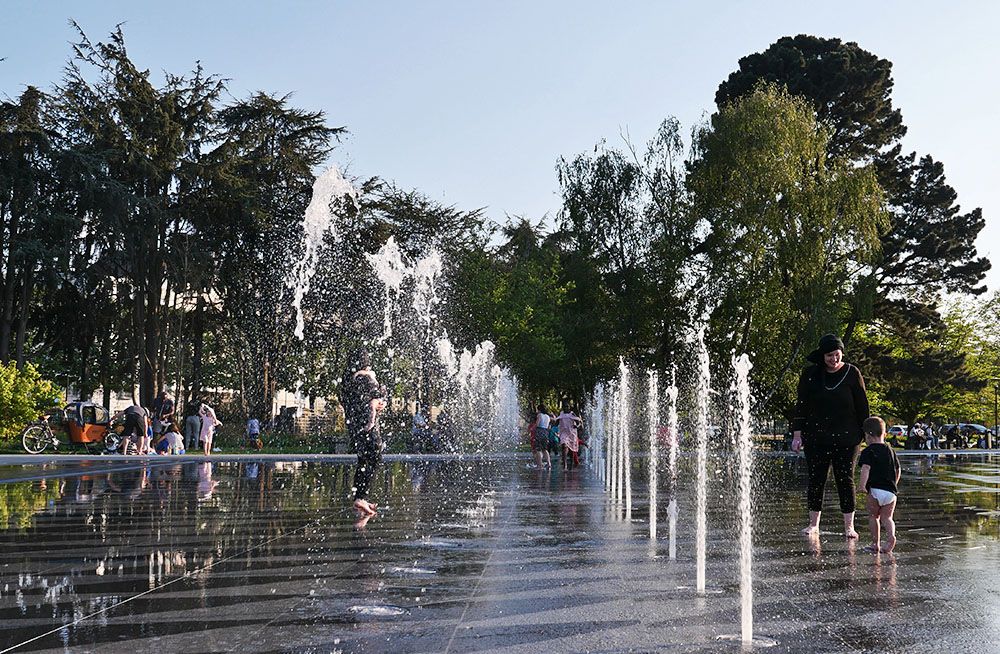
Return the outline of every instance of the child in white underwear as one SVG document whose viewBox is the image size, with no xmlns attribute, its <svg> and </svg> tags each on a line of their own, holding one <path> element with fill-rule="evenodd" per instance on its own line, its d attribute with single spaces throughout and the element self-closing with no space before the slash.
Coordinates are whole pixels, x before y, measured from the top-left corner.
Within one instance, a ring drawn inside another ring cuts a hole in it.
<svg viewBox="0 0 1000 654">
<path fill-rule="evenodd" d="M 865 549 L 873 552 L 891 552 L 896 544 L 895 525 L 893 518 L 897 495 L 897 487 L 900 477 L 900 465 L 892 447 L 884 442 L 886 430 L 885 423 L 881 418 L 872 416 L 866 419 L 863 424 L 867 446 L 862 452 L 858 460 L 861 470 L 860 484 L 867 494 L 866 506 L 869 514 L 869 524 L 873 544 Z M 880 548 L 880 527 L 886 531 L 885 543 Z"/>
</svg>

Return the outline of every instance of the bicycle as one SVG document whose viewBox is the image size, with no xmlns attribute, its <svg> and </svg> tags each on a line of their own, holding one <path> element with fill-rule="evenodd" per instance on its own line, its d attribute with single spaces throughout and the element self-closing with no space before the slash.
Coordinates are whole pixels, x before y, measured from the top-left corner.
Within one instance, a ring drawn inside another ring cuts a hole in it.
<svg viewBox="0 0 1000 654">
<path fill-rule="evenodd" d="M 57 450 L 60 443 L 49 425 L 47 416 L 43 416 L 36 421 L 26 426 L 21 432 L 20 437 L 22 445 L 25 451 L 30 454 L 40 454 L 50 447 L 54 450 Z"/>
<path fill-rule="evenodd" d="M 44 415 L 26 426 L 20 433 L 21 445 L 28 454 L 40 454 L 50 448 L 56 452 L 65 443 L 59 439 L 50 422 L 51 417 L 55 417 L 59 430 L 67 433 L 69 446 L 82 445 L 88 452 L 115 453 L 122 444 L 122 436 L 112 425 L 112 421 L 103 408 L 86 402 L 75 402 L 60 410 L 55 410 L 54 415 Z"/>
</svg>

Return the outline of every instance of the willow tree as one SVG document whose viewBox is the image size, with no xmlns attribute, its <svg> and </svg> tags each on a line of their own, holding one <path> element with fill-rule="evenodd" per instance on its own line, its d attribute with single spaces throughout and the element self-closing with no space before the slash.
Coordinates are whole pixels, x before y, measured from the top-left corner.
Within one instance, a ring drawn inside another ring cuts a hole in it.
<svg viewBox="0 0 1000 654">
<path fill-rule="evenodd" d="M 853 166 L 848 160 L 828 154 L 829 129 L 818 122 L 810 104 L 773 84 L 760 83 L 754 91 L 727 104 L 696 132 L 688 184 L 695 211 L 707 234 L 697 253 L 703 264 L 703 292 L 711 309 L 711 339 L 720 357 L 731 351 L 751 353 L 755 361 L 754 376 L 763 400 L 779 411 L 787 408 L 793 384 L 789 369 L 801 359 L 804 346 L 825 330 L 833 330 L 842 322 L 845 300 L 879 251 L 879 236 L 887 227 L 882 191 L 871 168 Z"/>
<path fill-rule="evenodd" d="M 892 104 L 892 63 L 850 42 L 807 35 L 780 38 L 763 51 L 740 58 L 739 67 L 719 87 L 715 98 L 720 107 L 753 91 L 761 80 L 785 86 L 791 94 L 807 99 L 822 123 L 830 127 L 827 153 L 848 158 L 859 165 L 873 164 L 880 184 L 886 192 L 891 227 L 881 237 L 881 251 L 852 298 L 850 315 L 843 333 L 848 341 L 856 328 L 873 320 L 879 314 L 895 310 L 891 305 L 905 298 L 908 308 L 901 315 L 903 320 L 933 312 L 943 294 L 965 293 L 978 295 L 986 291 L 982 283 L 991 262 L 977 253 L 975 242 L 986 222 L 979 208 L 961 213 L 956 191 L 945 181 L 944 166 L 929 155 L 903 154 L 901 139 L 907 133 L 900 109 Z M 921 329 L 919 319 L 910 327 Z"/>
<path fill-rule="evenodd" d="M 596 380 L 616 374 L 619 356 L 663 368 L 676 349 L 682 326 L 687 325 L 690 301 L 686 269 L 697 241 L 696 223 L 684 185 L 683 145 L 678 120 L 668 117 L 642 151 L 628 144 L 627 150 L 614 149 L 600 142 L 593 153 L 583 153 L 570 160 L 560 159 L 557 168 L 563 201 L 559 231 L 550 238 L 550 246 L 561 252 L 563 276 L 569 289 L 566 309 L 561 325 L 568 358 L 584 388 L 591 387 Z"/>
</svg>

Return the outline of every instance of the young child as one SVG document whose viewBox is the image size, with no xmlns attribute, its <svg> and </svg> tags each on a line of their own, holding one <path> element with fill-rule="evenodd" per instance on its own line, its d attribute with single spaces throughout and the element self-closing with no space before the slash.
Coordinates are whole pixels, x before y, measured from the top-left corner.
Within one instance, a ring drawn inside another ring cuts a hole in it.
<svg viewBox="0 0 1000 654">
<path fill-rule="evenodd" d="M 579 448 L 578 429 L 582 424 L 582 420 L 572 411 L 569 401 L 563 401 L 562 411 L 557 418 L 560 443 L 562 447 L 562 459 L 563 469 L 567 470 L 571 467 L 579 466 L 578 452 Z"/>
<path fill-rule="evenodd" d="M 872 552 L 891 552 L 896 544 L 895 525 L 893 518 L 897 495 L 897 485 L 900 478 L 900 467 L 899 462 L 892 448 L 884 442 L 886 431 L 885 423 L 881 418 L 873 416 L 866 419 L 863 424 L 867 446 L 862 452 L 858 461 L 861 467 L 861 485 L 867 493 L 867 508 L 869 515 L 869 525 L 873 542 L 867 549 Z M 886 535 L 885 544 L 880 548 L 880 527 L 885 529 Z"/>
</svg>

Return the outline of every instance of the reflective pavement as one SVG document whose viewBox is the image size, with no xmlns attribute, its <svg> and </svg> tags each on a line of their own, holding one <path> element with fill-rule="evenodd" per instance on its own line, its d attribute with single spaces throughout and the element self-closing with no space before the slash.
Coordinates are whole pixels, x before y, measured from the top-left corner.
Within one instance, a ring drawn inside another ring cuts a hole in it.
<svg viewBox="0 0 1000 654">
<path fill-rule="evenodd" d="M 707 594 L 695 594 L 690 459 L 684 457 L 676 494 L 680 509 L 677 560 L 667 558 L 667 483 L 660 489 L 659 540 L 649 543 L 642 458 L 635 460 L 632 516 L 608 500 L 601 482 L 587 469 L 551 472 L 527 469 L 525 459 L 395 462 L 386 466 L 373 493 L 381 514 L 362 526 L 348 508 L 352 466 L 315 460 L 195 463 L 102 461 L 0 466 L 0 600 L 0 651 L 47 652 L 512 652 L 741 651 L 741 645 L 716 639 L 739 631 L 732 461 L 720 455 L 711 460 Z M 768 652 L 994 652 L 1000 650 L 1000 458 L 983 455 L 904 456 L 896 554 L 874 556 L 861 550 L 868 541 L 865 517 L 859 513 L 860 544 L 839 537 L 835 493 L 829 488 L 821 538 L 803 539 L 805 470 L 801 459 L 764 456 L 758 460 L 755 543 L 755 633 L 778 642 Z"/>
</svg>

